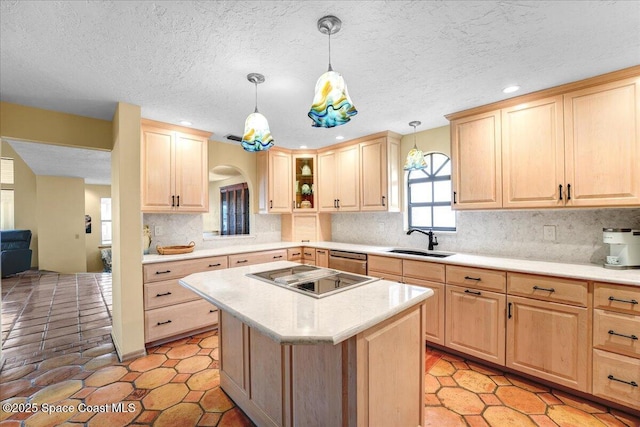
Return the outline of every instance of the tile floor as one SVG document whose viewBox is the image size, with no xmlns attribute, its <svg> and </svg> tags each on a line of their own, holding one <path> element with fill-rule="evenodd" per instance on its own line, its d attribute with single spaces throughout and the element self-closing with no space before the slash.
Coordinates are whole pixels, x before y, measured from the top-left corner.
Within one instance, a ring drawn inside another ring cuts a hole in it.
<svg viewBox="0 0 640 427">
<path fill-rule="evenodd" d="M 11 409 L 24 409 L 25 404 L 65 405 L 73 408 L 73 412 L 60 412 L 56 414 L 0 411 L 0 426 L 152 426 L 254 426 L 219 387 L 218 336 L 215 330 L 149 349 L 147 356 L 123 363 L 117 360 L 109 336 L 111 282 L 108 274 L 59 275 L 54 273 L 30 273 L 2 280 L 3 316 L 2 338 L 9 344 L 3 352 L 7 358 L 0 372 L 0 400 Z M 434 349 L 426 349 L 425 406 L 425 426 L 498 427 L 535 426 L 588 427 L 593 426 L 640 427 L 639 418 L 537 384 Z M 99 412 L 113 403 L 122 403 L 122 411 Z M 79 411 L 81 407 L 95 411 Z"/>
</svg>

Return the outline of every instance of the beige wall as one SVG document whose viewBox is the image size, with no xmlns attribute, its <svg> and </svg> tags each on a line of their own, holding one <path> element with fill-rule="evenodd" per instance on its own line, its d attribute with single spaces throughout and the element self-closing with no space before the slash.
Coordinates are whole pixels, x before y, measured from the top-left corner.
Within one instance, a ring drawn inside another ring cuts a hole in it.
<svg viewBox="0 0 640 427">
<path fill-rule="evenodd" d="M 113 122 L 114 141 L 111 159 L 111 170 L 112 182 L 111 191 L 113 220 L 112 266 L 112 292 L 113 304 L 112 337 L 118 354 L 121 360 L 128 360 L 145 354 L 144 337 L 144 316 L 142 270 L 142 259 L 143 253 L 142 238 L 141 189 L 140 179 L 141 169 L 140 125 L 141 117 L 140 107 L 120 102 L 117 107 Z"/>
<path fill-rule="evenodd" d="M 38 232 L 36 199 L 36 176 L 21 158 L 6 141 L 2 141 L 1 149 L 2 157 L 14 158 L 14 225 L 16 229 L 27 229 L 32 231 L 32 235 L 31 248 L 33 252 L 31 264 L 32 267 L 38 267 Z"/>
<path fill-rule="evenodd" d="M 0 102 L 0 133 L 2 137 L 19 139 L 27 141 L 69 146 L 75 146 L 103 150 L 110 150 L 113 143 L 111 122 L 109 121 L 63 113 L 4 102 Z"/>
<path fill-rule="evenodd" d="M 36 176 L 37 190 L 37 208 L 39 269 L 67 273 L 86 272 L 85 220 L 84 180 L 80 178 L 45 176 Z"/>
<path fill-rule="evenodd" d="M 256 153 L 247 152 L 238 144 L 232 144 L 215 141 L 210 140 L 208 148 L 208 166 L 210 170 L 217 166 L 224 165 L 233 166 L 243 173 L 246 178 L 251 196 L 251 209 L 253 213 L 257 213 L 258 200 L 257 187 L 257 157 Z"/>
<path fill-rule="evenodd" d="M 92 222 L 92 228 L 91 233 L 86 234 L 86 268 L 88 272 L 98 272 L 103 271 L 103 265 L 99 248 L 102 244 L 101 221 L 101 198 L 111 198 L 111 187 L 107 185 L 85 185 L 85 213 L 91 216 Z"/>
</svg>

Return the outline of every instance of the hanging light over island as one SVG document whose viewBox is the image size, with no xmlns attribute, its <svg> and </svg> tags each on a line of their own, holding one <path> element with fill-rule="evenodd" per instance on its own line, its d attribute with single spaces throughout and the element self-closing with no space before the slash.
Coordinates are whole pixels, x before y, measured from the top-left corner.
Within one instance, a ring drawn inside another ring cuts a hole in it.
<svg viewBox="0 0 640 427">
<path fill-rule="evenodd" d="M 323 17 L 318 20 L 317 27 L 320 32 L 329 36 L 329 62 L 328 71 L 321 75 L 316 84 L 315 89 L 315 95 L 308 115 L 313 121 L 312 126 L 328 128 L 334 127 L 345 124 L 351 120 L 351 116 L 357 115 L 357 111 L 350 98 L 343 76 L 339 73 L 333 70 L 331 63 L 331 35 L 337 33 L 341 27 L 341 20 L 335 16 L 329 15 Z"/>
<path fill-rule="evenodd" d="M 244 150 L 251 152 L 264 151 L 272 147 L 274 143 L 266 117 L 258 112 L 257 101 L 257 85 L 264 82 L 265 78 L 262 74 L 256 73 L 251 73 L 246 76 L 248 81 L 255 84 L 255 110 L 246 118 L 244 132 L 241 144 Z"/>
</svg>

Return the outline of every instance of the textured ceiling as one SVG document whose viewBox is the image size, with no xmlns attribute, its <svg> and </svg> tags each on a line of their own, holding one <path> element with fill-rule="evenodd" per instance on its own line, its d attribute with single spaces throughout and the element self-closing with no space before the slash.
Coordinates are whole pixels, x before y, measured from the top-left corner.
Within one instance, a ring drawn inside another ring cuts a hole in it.
<svg viewBox="0 0 640 427">
<path fill-rule="evenodd" d="M 635 65 L 640 63 L 640 1 L 325 1 L 5 1 L 0 3 L 0 97 L 3 101 L 111 120 L 118 101 L 142 106 L 142 117 L 173 123 L 189 119 L 195 128 L 214 132 L 213 139 L 224 140 L 226 134 L 242 135 L 245 117 L 254 110 L 254 86 L 245 79 L 249 72 L 261 72 L 267 79 L 259 88 L 258 109 L 268 118 L 276 145 L 297 148 L 303 144 L 313 148 L 335 143 L 339 134 L 349 139 L 385 130 L 411 134 L 410 120 L 423 121 L 418 131 L 448 124 L 443 115 L 487 103 Z M 343 20 L 342 30 L 332 37 L 332 66 L 344 75 L 352 99 L 359 112 L 349 124 L 331 129 L 312 128 L 307 116 L 317 78 L 328 68 L 327 36 L 316 30 L 317 19 L 331 13 Z M 500 89 L 515 82 L 523 88 L 515 95 L 504 95 Z"/>
</svg>

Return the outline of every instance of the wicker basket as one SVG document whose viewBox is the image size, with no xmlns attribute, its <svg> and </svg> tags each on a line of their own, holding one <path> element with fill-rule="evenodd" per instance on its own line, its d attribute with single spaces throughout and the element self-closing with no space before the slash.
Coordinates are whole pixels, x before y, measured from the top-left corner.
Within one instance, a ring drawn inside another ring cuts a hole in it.
<svg viewBox="0 0 640 427">
<path fill-rule="evenodd" d="M 169 255 L 189 253 L 193 251 L 195 247 L 195 242 L 191 241 L 188 245 L 163 246 L 156 246 L 157 252 L 161 255 Z"/>
</svg>

